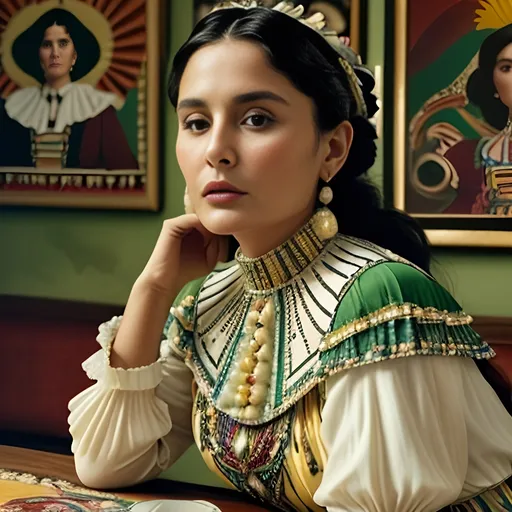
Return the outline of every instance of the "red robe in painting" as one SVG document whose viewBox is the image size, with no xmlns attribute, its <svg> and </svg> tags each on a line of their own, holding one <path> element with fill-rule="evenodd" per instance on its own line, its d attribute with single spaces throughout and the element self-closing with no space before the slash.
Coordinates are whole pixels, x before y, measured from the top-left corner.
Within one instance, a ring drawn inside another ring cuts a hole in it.
<svg viewBox="0 0 512 512">
<path fill-rule="evenodd" d="M 456 199 L 445 209 L 443 213 L 450 214 L 471 214 L 473 206 L 481 192 L 485 182 L 484 166 L 476 167 L 475 163 L 481 160 L 480 155 L 476 155 L 480 140 L 463 140 L 455 145 L 447 151 L 444 157 L 452 163 L 456 170 L 459 177 L 459 186 Z"/>
<path fill-rule="evenodd" d="M 137 161 L 132 153 L 125 135 L 114 108 L 110 106 L 97 115 L 72 125 L 66 164 L 65 168 L 120 170 L 127 170 L 138 169 Z M 4 107 L 0 105 L 0 167 L 34 167 L 31 146 L 31 129 L 25 127 L 7 115 Z"/>
</svg>

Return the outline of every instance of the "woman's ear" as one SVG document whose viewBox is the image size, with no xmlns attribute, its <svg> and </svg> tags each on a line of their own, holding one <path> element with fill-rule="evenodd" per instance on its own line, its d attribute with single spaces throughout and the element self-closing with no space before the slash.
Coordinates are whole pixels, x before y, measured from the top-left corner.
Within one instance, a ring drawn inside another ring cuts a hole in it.
<svg viewBox="0 0 512 512">
<path fill-rule="evenodd" d="M 327 182 L 335 176 L 345 163 L 349 153 L 353 138 L 353 128 L 349 121 L 343 121 L 333 130 L 325 135 L 326 139 L 325 141 L 327 145 L 326 155 L 322 163 L 320 174 L 320 178 Z"/>
</svg>

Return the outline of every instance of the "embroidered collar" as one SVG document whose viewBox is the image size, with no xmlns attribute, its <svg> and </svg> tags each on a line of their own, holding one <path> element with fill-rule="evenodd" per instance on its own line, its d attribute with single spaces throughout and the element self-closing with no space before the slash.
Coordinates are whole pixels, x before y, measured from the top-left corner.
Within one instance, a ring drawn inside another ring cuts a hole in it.
<svg viewBox="0 0 512 512">
<path fill-rule="evenodd" d="M 169 329 L 168 338 L 172 347 L 182 353 L 194 375 L 202 395 L 210 397 L 213 407 L 246 424 L 262 424 L 280 415 L 308 391 L 328 375 L 323 373 L 324 360 L 329 358 L 321 349 L 330 333 L 340 302 L 354 280 L 368 267 L 390 259 L 392 254 L 367 242 L 338 235 L 328 241 L 319 254 L 320 242 L 310 249 L 319 255 L 300 274 L 283 285 L 264 292 L 252 292 L 247 289 L 247 275 L 239 264 L 233 264 L 224 269 L 213 272 L 201 284 L 197 295 L 188 297 L 170 312 L 176 320 Z M 291 239 L 301 238 L 303 230 L 316 240 L 307 225 Z M 184 328 L 190 335 L 184 336 Z"/>
<path fill-rule="evenodd" d="M 305 269 L 320 254 L 326 243 L 321 241 L 313 229 L 313 218 L 289 239 L 275 249 L 257 258 L 249 258 L 243 255 L 239 249 L 236 254 L 235 258 L 243 272 L 246 280 L 247 289 L 261 291 L 274 289 L 283 285 Z"/>
<path fill-rule="evenodd" d="M 31 129 L 37 134 L 49 132 L 61 133 L 69 126 L 97 116 L 109 107 L 117 105 L 117 96 L 112 93 L 98 90 L 88 84 L 70 83 L 56 91 L 47 86 L 39 87 L 30 87 L 17 90 L 8 97 L 5 103 L 5 109 L 8 116 L 18 122 L 26 128 Z M 47 99 L 52 92 L 57 93 L 62 97 L 57 113 L 54 126 L 50 129 L 50 104 Z"/>
</svg>

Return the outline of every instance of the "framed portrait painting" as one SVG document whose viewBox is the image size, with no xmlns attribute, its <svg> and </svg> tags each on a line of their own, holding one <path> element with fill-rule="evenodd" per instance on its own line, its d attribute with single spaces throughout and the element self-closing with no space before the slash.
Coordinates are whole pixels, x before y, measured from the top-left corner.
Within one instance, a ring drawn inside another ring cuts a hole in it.
<svg viewBox="0 0 512 512">
<path fill-rule="evenodd" d="M 387 78 L 394 86 L 386 98 L 394 103 L 394 116 L 386 121 L 388 141 L 386 147 L 392 150 L 386 166 L 393 169 L 393 205 L 412 215 L 420 221 L 433 245 L 512 247 L 512 132 L 510 120 L 512 109 L 512 1 L 505 0 L 394 0 L 390 13 L 394 34 L 388 41 L 386 59 L 395 65 L 388 67 Z"/>
<path fill-rule="evenodd" d="M 0 0 L 0 205 L 25 205 L 59 207 L 156 210 L 159 206 L 160 119 L 159 110 L 161 75 L 163 2 L 159 0 Z"/>
<path fill-rule="evenodd" d="M 366 41 L 367 11 L 366 7 L 368 0 L 295 0 L 289 3 L 297 5 L 303 5 L 306 17 L 320 11 L 325 15 L 326 25 L 328 28 L 337 32 L 339 36 L 350 38 L 350 45 L 356 53 L 360 55 L 364 62 L 366 55 Z M 217 0 L 194 0 L 194 21 L 197 22 L 209 13 L 215 5 L 219 3 Z M 234 2 L 246 6 L 252 3 L 270 8 L 280 3 L 280 0 L 234 0 Z"/>
</svg>

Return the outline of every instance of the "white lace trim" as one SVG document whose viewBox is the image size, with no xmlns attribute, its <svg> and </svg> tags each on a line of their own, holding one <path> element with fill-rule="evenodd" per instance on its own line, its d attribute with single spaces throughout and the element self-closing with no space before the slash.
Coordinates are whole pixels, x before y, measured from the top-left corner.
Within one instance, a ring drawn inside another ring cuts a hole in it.
<svg viewBox="0 0 512 512">
<path fill-rule="evenodd" d="M 158 360 L 151 364 L 146 366 L 128 369 L 118 368 L 113 368 L 110 364 L 110 354 L 111 348 L 121 324 L 122 316 L 115 316 L 109 321 L 104 323 L 99 326 L 99 333 L 96 339 L 102 348 L 83 362 L 82 367 L 90 379 L 98 381 L 105 387 L 110 389 L 131 390 L 144 390 L 156 388 L 163 378 L 162 368 L 162 364 L 171 354 L 168 339 L 163 340 L 160 345 L 160 356 Z"/>
</svg>

